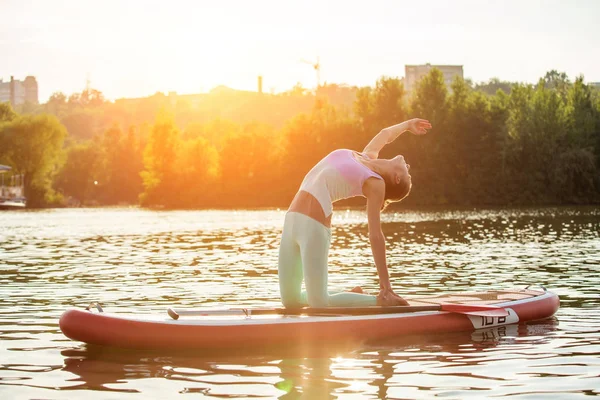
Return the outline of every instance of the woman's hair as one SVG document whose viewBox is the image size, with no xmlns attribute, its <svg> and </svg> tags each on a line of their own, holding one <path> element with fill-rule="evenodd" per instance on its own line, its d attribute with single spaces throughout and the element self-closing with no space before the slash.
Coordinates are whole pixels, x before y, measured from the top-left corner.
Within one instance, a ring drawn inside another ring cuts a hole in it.
<svg viewBox="0 0 600 400">
<path fill-rule="evenodd" d="M 412 187 L 412 183 L 410 175 L 406 175 L 398 184 L 390 178 L 384 176 L 385 188 L 384 202 L 381 210 L 384 210 L 389 204 L 403 200 L 409 193 Z"/>
</svg>

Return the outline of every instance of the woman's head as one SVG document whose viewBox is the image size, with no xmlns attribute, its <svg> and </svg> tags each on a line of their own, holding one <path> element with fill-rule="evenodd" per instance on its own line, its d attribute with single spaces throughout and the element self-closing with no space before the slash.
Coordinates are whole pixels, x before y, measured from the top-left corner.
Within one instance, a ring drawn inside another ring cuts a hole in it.
<svg viewBox="0 0 600 400">
<path fill-rule="evenodd" d="M 389 160 L 389 166 L 388 173 L 383 175 L 385 186 L 384 208 L 390 203 L 399 201 L 405 198 L 410 192 L 412 184 L 410 173 L 409 174 L 410 165 L 406 163 L 403 156 L 399 155 Z"/>
</svg>

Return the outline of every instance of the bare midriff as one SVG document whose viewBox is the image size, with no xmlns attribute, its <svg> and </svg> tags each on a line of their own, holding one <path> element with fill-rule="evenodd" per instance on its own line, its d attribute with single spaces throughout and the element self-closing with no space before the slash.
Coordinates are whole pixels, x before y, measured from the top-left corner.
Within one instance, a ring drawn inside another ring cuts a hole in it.
<svg viewBox="0 0 600 400">
<path fill-rule="evenodd" d="M 295 212 L 303 214 L 313 219 L 322 224 L 327 228 L 331 228 L 331 214 L 326 217 L 323 208 L 317 199 L 310 193 L 301 189 L 294 198 L 287 212 Z"/>
</svg>

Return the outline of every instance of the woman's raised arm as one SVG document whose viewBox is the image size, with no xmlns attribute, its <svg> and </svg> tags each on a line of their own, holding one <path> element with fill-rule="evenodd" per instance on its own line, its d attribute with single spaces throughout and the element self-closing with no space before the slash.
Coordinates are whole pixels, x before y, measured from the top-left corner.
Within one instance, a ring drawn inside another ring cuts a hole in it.
<svg viewBox="0 0 600 400">
<path fill-rule="evenodd" d="M 408 130 L 414 134 L 419 135 L 423 135 L 432 127 L 429 121 L 419 118 L 416 118 L 382 129 L 366 146 L 362 152 L 372 159 L 378 158 L 379 153 L 384 146 L 392 142 L 404 132 Z"/>
</svg>

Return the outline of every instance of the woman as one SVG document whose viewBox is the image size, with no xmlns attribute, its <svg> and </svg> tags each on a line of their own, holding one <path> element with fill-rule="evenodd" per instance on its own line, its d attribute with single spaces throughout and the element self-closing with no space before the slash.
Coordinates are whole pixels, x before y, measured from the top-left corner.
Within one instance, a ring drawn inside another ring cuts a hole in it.
<svg viewBox="0 0 600 400">
<path fill-rule="evenodd" d="M 388 159 L 378 159 L 380 150 L 407 130 L 417 135 L 425 134 L 432 125 L 426 120 L 415 118 L 384 129 L 373 138 L 361 153 L 344 149 L 333 151 L 314 166 L 304 179 L 286 214 L 279 254 L 279 279 L 282 302 L 285 307 L 292 308 L 307 306 L 316 307 L 391 305 L 409 305 L 405 300 L 393 292 L 389 279 L 385 251 L 385 241 L 380 222 L 380 212 L 388 203 L 401 200 L 408 195 L 411 187 L 410 167 L 401 155 Z M 333 201 L 363 195 L 367 200 L 369 239 L 380 282 L 379 296 L 364 294 L 359 286 L 350 292 L 328 293 L 327 289 L 328 273 L 327 262 L 331 236 L 330 226 Z M 302 293 L 301 286 L 304 279 L 306 291 Z"/>
</svg>

